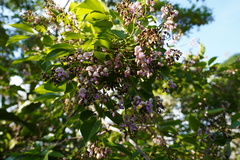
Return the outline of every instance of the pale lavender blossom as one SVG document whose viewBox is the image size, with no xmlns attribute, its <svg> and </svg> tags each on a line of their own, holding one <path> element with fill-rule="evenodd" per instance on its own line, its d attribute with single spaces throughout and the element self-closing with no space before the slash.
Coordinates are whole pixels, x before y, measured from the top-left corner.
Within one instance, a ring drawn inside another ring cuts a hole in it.
<svg viewBox="0 0 240 160">
<path fill-rule="evenodd" d="M 169 87 L 174 89 L 175 88 L 178 86 L 173 82 L 172 81 L 171 79 L 168 83 Z"/>
</svg>

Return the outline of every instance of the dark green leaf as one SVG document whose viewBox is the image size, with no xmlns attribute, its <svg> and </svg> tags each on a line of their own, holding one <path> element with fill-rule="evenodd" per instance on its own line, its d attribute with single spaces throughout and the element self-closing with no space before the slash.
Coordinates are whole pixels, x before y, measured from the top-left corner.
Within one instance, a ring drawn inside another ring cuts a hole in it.
<svg viewBox="0 0 240 160">
<path fill-rule="evenodd" d="M 110 22 L 110 21 L 105 19 L 105 20 L 98 21 L 94 23 L 94 26 L 98 27 L 104 29 L 102 28 L 109 29 L 113 26 L 112 22 Z"/>
<path fill-rule="evenodd" d="M 71 50 L 61 49 L 56 49 L 54 50 L 53 50 L 49 53 L 48 54 L 45 59 L 45 61 L 54 60 L 56 60 L 58 58 L 70 55 L 71 53 L 72 55 L 72 51 Z"/>
<path fill-rule="evenodd" d="M 200 125 L 200 122 L 196 116 L 190 115 L 189 118 L 189 126 L 193 131 L 197 132 Z"/>
<path fill-rule="evenodd" d="M 189 136 L 185 136 L 187 137 L 183 137 L 183 139 L 181 140 L 194 145 L 197 146 L 197 143 L 196 139 L 193 138 Z"/>
<path fill-rule="evenodd" d="M 230 126 L 233 128 L 238 128 L 239 125 L 240 127 L 240 121 L 236 121 Z"/>
<path fill-rule="evenodd" d="M 146 92 L 150 94 L 152 94 L 152 87 L 150 83 L 146 82 L 141 82 L 140 85 L 141 88 Z"/>
<path fill-rule="evenodd" d="M 240 113 L 235 113 L 237 114 L 232 115 L 231 120 L 232 124 L 238 120 L 239 118 L 240 120 Z"/>
<path fill-rule="evenodd" d="M 112 147 L 122 152 L 123 153 L 124 153 L 129 156 L 132 156 L 132 153 L 128 150 L 122 145 L 117 143 L 112 142 L 108 142 L 107 145 L 110 147 Z"/>
<path fill-rule="evenodd" d="M 81 127 L 80 130 L 82 134 L 85 144 L 86 144 L 89 139 L 97 133 L 101 125 L 101 121 L 99 121 L 95 118 L 91 118 L 91 119 L 84 121 L 84 122 Z"/>
<path fill-rule="evenodd" d="M 119 37 L 123 39 L 125 39 L 127 36 L 124 31 L 116 30 L 112 30 L 110 31 Z"/>
<path fill-rule="evenodd" d="M 22 124 L 32 131 L 35 132 L 36 130 L 35 131 L 35 126 L 32 124 L 26 122 L 20 119 L 19 117 L 12 113 L 7 112 L 6 109 L 4 109 L 0 108 L 0 119 L 2 120 L 6 120 L 13 121 L 13 122 Z"/>
<path fill-rule="evenodd" d="M 208 65 L 211 65 L 217 58 L 218 57 L 213 57 L 208 61 Z"/>
<path fill-rule="evenodd" d="M 43 45 L 51 47 L 52 46 L 54 42 L 54 38 L 53 37 L 49 35 L 46 35 L 44 36 L 42 41 Z"/>
<path fill-rule="evenodd" d="M 80 115 L 80 119 L 83 121 L 86 121 L 88 119 L 92 116 L 93 116 L 94 112 L 89 110 L 87 110 L 83 111 Z"/>
<path fill-rule="evenodd" d="M 115 123 L 118 125 L 121 123 L 123 123 L 123 119 L 121 115 L 120 114 L 116 112 L 114 116 L 112 114 L 110 111 L 106 111 L 104 114 Z"/>
<path fill-rule="evenodd" d="M 72 92 L 76 89 L 77 85 L 77 82 L 76 82 L 72 81 L 74 82 L 68 83 L 66 85 L 65 95 L 67 93 L 71 93 Z"/>
<path fill-rule="evenodd" d="M 165 121 L 160 123 L 161 126 L 165 126 L 170 125 L 172 126 L 181 124 L 183 122 L 180 120 L 165 120 Z"/>
<path fill-rule="evenodd" d="M 53 151 L 49 153 L 49 156 L 54 157 L 59 157 L 57 158 L 63 157 L 65 156 L 61 153 L 56 151 Z"/>
</svg>

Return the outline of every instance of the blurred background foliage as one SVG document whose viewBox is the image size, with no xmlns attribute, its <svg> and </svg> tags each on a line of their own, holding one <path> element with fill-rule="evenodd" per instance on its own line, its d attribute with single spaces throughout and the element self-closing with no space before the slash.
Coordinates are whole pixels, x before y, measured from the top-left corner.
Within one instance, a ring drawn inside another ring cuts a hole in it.
<svg viewBox="0 0 240 160">
<path fill-rule="evenodd" d="M 11 65 L 13 61 L 19 58 L 23 58 L 26 51 L 36 47 L 41 47 L 42 45 L 38 36 L 26 40 L 5 46 L 9 38 L 14 35 L 24 35 L 25 33 L 20 30 L 11 28 L 8 24 L 22 22 L 21 16 L 24 11 L 31 10 L 41 13 L 44 8 L 44 0 L 2 0 L 0 4 L 0 58 L 1 62 L 0 71 L 0 153 L 0 159 L 5 159 L 11 155 L 13 157 L 19 155 L 19 152 L 23 153 L 19 159 L 40 159 L 49 156 L 53 159 L 61 159 L 64 155 L 68 155 L 68 158 L 73 158 L 77 159 L 80 152 L 82 141 L 76 138 L 76 130 L 73 128 L 79 128 L 80 123 L 77 117 L 81 116 L 61 107 L 61 102 L 58 104 L 53 104 L 48 101 L 34 103 L 30 103 L 41 93 L 34 92 L 35 87 L 42 83 L 41 78 L 41 70 L 37 62 L 29 61 L 15 65 Z M 206 152 L 206 156 L 210 155 L 210 152 L 217 153 L 221 148 L 225 148 L 226 153 L 220 153 L 222 157 L 229 158 L 231 151 L 229 148 L 229 139 L 233 139 L 231 147 L 234 158 L 239 158 L 239 139 L 240 135 L 239 131 L 240 89 L 239 85 L 240 77 L 240 66 L 239 55 L 234 56 L 222 64 L 214 64 L 214 58 L 207 61 L 203 61 L 204 53 L 204 46 L 200 45 L 200 50 L 198 54 L 194 53 L 180 62 L 173 65 L 170 69 L 166 69 L 165 74 L 171 78 L 178 86 L 177 90 L 173 90 L 171 95 L 163 94 L 164 84 L 156 82 L 154 85 L 155 94 L 159 94 L 166 97 L 164 101 L 166 110 L 156 118 L 160 123 L 159 129 L 163 136 L 169 137 L 172 147 L 169 151 L 176 151 L 180 158 L 184 159 L 184 155 L 177 149 L 183 146 L 189 147 L 201 148 L 201 145 L 208 145 Z M 177 20 L 178 26 L 184 35 L 191 35 L 190 32 L 193 27 L 199 27 L 213 22 L 212 11 L 205 6 L 200 6 L 196 5 L 197 1 L 190 1 L 193 7 L 187 8 L 183 8 L 177 4 L 173 4 L 179 12 Z M 194 125 L 206 132 L 210 130 L 216 140 L 220 144 L 196 143 L 200 138 L 192 136 L 192 132 L 197 130 Z M 138 143 L 144 146 L 146 141 L 151 138 L 140 132 L 135 139 L 139 139 Z M 157 1 L 155 9 L 157 11 L 169 1 Z M 156 153 L 161 156 L 159 148 L 155 147 L 150 150 L 145 148 L 146 152 Z M 117 1 L 104 1 L 111 7 L 115 6 Z M 110 135 L 111 139 L 118 139 L 121 135 Z M 52 132 L 58 139 L 57 141 L 53 140 Z M 174 127 L 180 130 L 180 134 L 175 131 Z M 71 126 L 72 131 L 65 129 Z M 13 83 L 13 80 L 20 82 L 17 84 Z M 54 151 L 51 149 L 54 141 Z M 47 107 L 43 107 L 42 103 L 45 103 Z M 166 152 L 163 148 L 162 155 Z M 184 122 L 190 123 L 187 126 Z M 204 158 L 208 160 L 210 156 Z M 122 151 L 127 154 L 127 151 Z"/>
</svg>

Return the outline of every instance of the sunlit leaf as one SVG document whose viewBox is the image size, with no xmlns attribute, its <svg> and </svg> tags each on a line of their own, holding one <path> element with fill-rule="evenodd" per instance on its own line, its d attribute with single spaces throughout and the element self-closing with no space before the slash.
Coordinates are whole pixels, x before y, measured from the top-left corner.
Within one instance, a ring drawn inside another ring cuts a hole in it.
<svg viewBox="0 0 240 160">
<path fill-rule="evenodd" d="M 44 36 L 42 41 L 43 45 L 50 46 L 52 46 L 54 41 L 54 38 L 53 37 L 49 35 L 46 35 Z"/>
<path fill-rule="evenodd" d="M 58 43 L 60 44 L 56 44 L 51 47 L 52 50 L 57 49 L 74 49 L 74 46 L 68 43 Z"/>
<path fill-rule="evenodd" d="M 20 35 L 17 35 L 13 36 L 9 38 L 7 43 L 6 46 L 7 46 L 12 43 L 19 42 L 17 41 L 23 40 L 29 38 L 30 38 L 30 36 Z"/>
<path fill-rule="evenodd" d="M 31 55 L 31 56 L 24 58 L 18 59 L 12 62 L 13 65 L 21 63 L 28 61 L 38 61 L 42 59 L 42 56 L 38 55 Z"/>
<path fill-rule="evenodd" d="M 103 47 L 107 49 L 110 49 L 111 44 L 110 40 L 109 40 L 105 38 L 99 38 L 97 42 L 96 41 L 95 45 Z"/>
<path fill-rule="evenodd" d="M 82 34 L 78 33 L 68 33 L 67 35 L 66 33 L 66 38 L 64 39 L 68 40 L 75 39 L 85 38 Z"/>
<path fill-rule="evenodd" d="M 52 93 L 57 93 L 65 91 L 66 87 L 66 85 L 62 85 L 57 87 L 52 83 L 45 83 L 35 89 L 34 92 L 41 94 Z"/>
<path fill-rule="evenodd" d="M 60 97 L 60 95 L 55 93 L 47 93 L 45 94 L 40 96 L 35 99 L 34 102 L 44 101 L 49 100 L 53 100 L 58 97 Z"/>
<path fill-rule="evenodd" d="M 84 1 L 77 6 L 77 7 L 82 8 L 88 9 L 90 10 L 99 11 L 104 13 L 105 12 L 109 12 L 109 10 L 107 6 L 102 2 L 97 0 L 86 0 Z"/>
<path fill-rule="evenodd" d="M 34 32 L 33 28 L 29 25 L 21 23 L 15 23 L 17 24 L 13 24 L 9 25 L 11 26 L 18 29 L 32 33 L 34 33 Z"/>
</svg>

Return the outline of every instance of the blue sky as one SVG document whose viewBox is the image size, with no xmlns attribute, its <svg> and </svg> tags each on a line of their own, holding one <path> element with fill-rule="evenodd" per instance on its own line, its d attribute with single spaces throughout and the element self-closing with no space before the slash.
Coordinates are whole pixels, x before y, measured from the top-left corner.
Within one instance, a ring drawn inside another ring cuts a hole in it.
<svg viewBox="0 0 240 160">
<path fill-rule="evenodd" d="M 200 6 L 203 4 L 212 9 L 213 13 L 214 21 L 208 25 L 203 26 L 199 28 L 195 28 L 192 32 L 189 37 L 183 37 L 181 41 L 177 45 L 183 52 L 187 52 L 189 49 L 188 43 L 193 39 L 199 39 L 201 43 L 205 45 L 206 49 L 206 53 L 207 59 L 216 56 L 218 57 L 217 62 L 222 62 L 228 58 L 232 55 L 236 53 L 240 53 L 240 10 L 239 8 L 240 4 L 240 0 L 205 0 L 205 2 L 198 2 Z M 171 0 L 171 1 L 184 5 L 182 6 L 186 6 L 189 4 L 188 0 Z"/>
<path fill-rule="evenodd" d="M 222 62 L 228 58 L 232 55 L 236 53 L 240 53 L 240 8 L 239 10 L 240 4 L 240 0 L 206 0 L 203 2 L 199 0 L 198 5 L 205 5 L 212 9 L 213 13 L 214 21 L 208 25 L 202 26 L 203 27 L 193 29 L 188 37 L 184 36 L 176 46 L 185 54 L 187 54 L 190 48 L 189 43 L 194 39 L 198 40 L 205 45 L 206 49 L 206 59 L 210 59 L 212 57 L 217 56 L 218 58 L 215 62 Z M 173 4 L 178 3 L 184 6 L 188 6 L 189 4 L 188 0 L 170 0 Z M 61 3 L 61 5 L 65 5 L 67 0 L 54 0 L 58 3 Z M 192 50 L 197 52 L 198 46 L 194 46 L 197 48 Z M 194 1 L 196 0 L 191 0 Z"/>
</svg>

